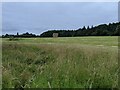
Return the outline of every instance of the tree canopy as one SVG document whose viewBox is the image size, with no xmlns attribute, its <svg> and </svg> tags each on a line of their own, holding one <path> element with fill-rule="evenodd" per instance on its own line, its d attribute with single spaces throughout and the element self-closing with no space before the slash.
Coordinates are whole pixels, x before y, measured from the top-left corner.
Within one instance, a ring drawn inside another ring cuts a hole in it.
<svg viewBox="0 0 120 90">
<path fill-rule="evenodd" d="M 91 27 L 89 26 L 85 27 L 84 25 L 83 28 L 79 28 L 76 30 L 49 30 L 45 32 L 41 33 L 43 34 L 37 35 L 31 33 L 25 32 L 27 33 L 19 34 L 18 31 L 16 35 L 12 35 L 6 34 L 7 35 L 2 35 L 3 38 L 14 37 L 25 37 L 23 38 L 32 37 L 53 37 L 53 33 L 58 33 L 58 36 L 61 37 L 69 37 L 84 36 L 119 36 L 120 34 L 120 22 L 115 23 L 103 24 L 96 26 L 93 27 L 92 25 Z"/>
<path fill-rule="evenodd" d="M 84 25 L 83 28 L 80 28 L 76 30 L 51 30 L 44 32 L 39 36 L 44 37 L 52 37 L 53 32 L 54 33 L 58 33 L 59 35 L 59 37 L 67 37 L 82 36 L 119 36 L 120 34 L 119 35 L 120 27 L 120 22 L 116 23 L 109 23 L 108 25 L 106 24 L 102 24 L 94 27 L 92 26 L 91 25 L 91 29 L 88 25 L 87 29 Z"/>
</svg>

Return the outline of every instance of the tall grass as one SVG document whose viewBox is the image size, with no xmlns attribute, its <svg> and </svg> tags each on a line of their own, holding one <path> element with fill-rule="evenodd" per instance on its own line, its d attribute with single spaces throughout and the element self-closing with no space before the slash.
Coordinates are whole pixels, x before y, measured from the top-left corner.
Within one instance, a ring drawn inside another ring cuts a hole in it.
<svg viewBox="0 0 120 90">
<path fill-rule="evenodd" d="M 3 70 L 2 68 L 3 74 L 3 79 L 2 84 L 3 82 L 3 87 L 11 88 L 114 88 L 118 87 L 118 73 L 119 69 L 118 64 L 118 51 L 116 47 L 101 47 L 88 45 L 72 44 L 33 44 L 35 43 L 28 44 L 16 42 L 12 43 L 3 43 L 2 47 L 3 51 L 2 53 L 3 55 L 2 59 L 3 63 Z"/>
</svg>

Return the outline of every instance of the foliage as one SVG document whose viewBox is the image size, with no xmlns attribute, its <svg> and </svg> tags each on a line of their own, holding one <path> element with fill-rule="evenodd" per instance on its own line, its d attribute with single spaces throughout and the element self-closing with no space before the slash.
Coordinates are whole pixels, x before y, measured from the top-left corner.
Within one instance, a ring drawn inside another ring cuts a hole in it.
<svg viewBox="0 0 120 90">
<path fill-rule="evenodd" d="M 93 25 L 90 29 L 89 25 L 86 29 L 85 25 L 83 28 L 79 28 L 78 30 L 50 30 L 46 32 L 44 32 L 39 36 L 44 37 L 52 37 L 52 34 L 55 33 L 59 33 L 59 37 L 66 37 L 81 36 L 119 36 L 120 34 L 118 33 L 118 29 L 120 28 L 116 28 L 120 25 L 120 23 L 115 23 L 111 24 L 111 22 L 109 25 L 105 24 L 103 24 L 93 27 Z"/>
<path fill-rule="evenodd" d="M 84 36 L 119 36 L 120 34 L 119 35 L 120 27 L 119 29 L 120 22 L 116 23 L 111 23 L 113 24 L 109 23 L 107 26 L 107 24 L 103 24 L 93 27 L 93 25 L 90 29 L 89 25 L 86 29 L 85 25 L 83 28 L 80 28 L 76 30 L 49 30 L 45 32 L 41 33 L 43 34 L 37 35 L 30 33 L 27 32 L 19 35 L 18 31 L 17 34 L 18 35 L 13 35 L 5 34 L 7 35 L 2 35 L 3 38 L 7 38 L 11 36 L 14 37 L 21 37 L 26 38 L 30 37 L 28 38 L 37 37 L 53 37 L 53 33 L 58 33 L 58 36 L 61 37 L 69 37 Z"/>
</svg>

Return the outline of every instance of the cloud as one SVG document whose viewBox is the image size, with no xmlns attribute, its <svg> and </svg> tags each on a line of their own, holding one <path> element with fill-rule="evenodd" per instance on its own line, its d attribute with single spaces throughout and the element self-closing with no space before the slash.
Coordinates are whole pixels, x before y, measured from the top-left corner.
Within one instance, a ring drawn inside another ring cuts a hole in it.
<svg viewBox="0 0 120 90">
<path fill-rule="evenodd" d="M 120 0 L 2 0 L 2 2 L 118 2 Z"/>
<path fill-rule="evenodd" d="M 34 33 L 39 34 L 49 29 L 75 29 L 79 28 L 83 26 L 93 25 L 97 25 L 102 23 L 117 22 L 118 8 L 117 3 L 113 2 L 109 3 L 101 2 L 93 2 L 95 3 L 89 2 L 75 2 L 68 3 L 62 2 L 64 3 L 56 2 L 58 3 L 49 2 L 43 3 L 45 2 L 38 2 L 40 3 L 34 2 L 25 2 L 17 3 L 13 2 L 15 3 L 3 3 L 3 34 L 6 33 L 14 33 L 19 32 L 24 33 L 22 32 L 26 31 Z"/>
</svg>

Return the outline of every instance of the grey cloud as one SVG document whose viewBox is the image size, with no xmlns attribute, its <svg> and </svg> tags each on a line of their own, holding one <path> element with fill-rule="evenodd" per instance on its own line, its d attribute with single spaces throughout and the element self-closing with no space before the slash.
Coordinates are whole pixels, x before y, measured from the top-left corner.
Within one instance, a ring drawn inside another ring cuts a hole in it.
<svg viewBox="0 0 120 90">
<path fill-rule="evenodd" d="M 118 11 L 118 6 L 117 2 L 105 3 L 98 2 L 90 3 L 92 2 L 82 3 L 83 2 L 76 3 L 70 2 L 72 3 L 64 3 L 66 2 L 60 3 L 52 3 L 54 2 L 48 3 L 44 3 L 40 2 L 38 3 L 28 2 L 18 3 L 14 3 L 10 2 L 12 3 L 3 3 L 3 25 L 3 34 L 6 33 L 12 33 L 21 32 L 21 33 L 25 31 L 33 32 L 34 33 L 39 34 L 47 30 L 52 29 L 75 29 L 79 28 L 83 26 L 93 25 L 97 25 L 102 23 L 117 22 L 118 20 L 117 21 L 118 15 L 117 17 Z M 13 28 L 15 29 L 10 29 Z"/>
</svg>

